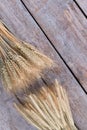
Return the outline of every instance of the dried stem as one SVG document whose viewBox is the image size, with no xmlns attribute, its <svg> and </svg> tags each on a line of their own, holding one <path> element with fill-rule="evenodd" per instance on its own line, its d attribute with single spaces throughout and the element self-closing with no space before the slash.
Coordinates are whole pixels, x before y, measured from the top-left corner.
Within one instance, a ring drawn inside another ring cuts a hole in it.
<svg viewBox="0 0 87 130">
<path fill-rule="evenodd" d="M 68 99 L 66 93 L 66 92 L 58 83 L 56 79 L 55 84 L 52 88 L 44 86 L 45 87 L 40 88 L 40 91 L 37 92 L 37 94 L 34 94 L 26 95 L 25 100 L 23 103 L 23 105 L 19 103 L 20 104 L 15 104 L 15 106 L 17 109 L 23 116 L 27 121 L 36 127 L 41 130 L 77 130 L 77 129 L 74 124 L 72 116 L 69 105 Z M 53 88 L 54 90 L 54 91 L 52 90 Z"/>
</svg>

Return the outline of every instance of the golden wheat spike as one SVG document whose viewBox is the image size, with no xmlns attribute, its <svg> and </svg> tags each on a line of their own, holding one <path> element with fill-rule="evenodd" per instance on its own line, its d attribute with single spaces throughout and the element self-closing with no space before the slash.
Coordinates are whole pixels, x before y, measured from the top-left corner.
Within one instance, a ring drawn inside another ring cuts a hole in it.
<svg viewBox="0 0 87 130">
<path fill-rule="evenodd" d="M 40 88 L 40 90 L 35 94 L 26 95 L 25 100 L 22 105 L 21 103 L 18 104 L 14 104 L 17 109 L 23 116 L 27 121 L 36 127 L 41 130 L 77 130 L 77 129 L 74 124 L 72 116 L 69 105 L 68 99 L 66 93 L 66 92 L 58 83 L 56 79 L 55 82 L 54 86 L 52 86 L 52 88 L 44 86 L 45 87 Z M 52 90 L 53 89 L 54 89 L 54 91 Z"/>
<path fill-rule="evenodd" d="M 0 20 L 0 60 L 1 64 L 0 69 L 2 79 L 5 86 L 8 90 L 11 90 L 15 92 L 15 90 L 20 90 L 20 88 L 25 88 L 25 86 L 27 87 L 33 81 L 40 77 L 42 73 L 42 71 L 46 69 L 47 68 L 51 67 L 52 63 L 53 64 L 52 60 L 43 54 L 42 54 L 36 49 L 31 45 L 28 43 L 24 43 L 26 42 L 21 41 L 14 36 Z"/>
</svg>

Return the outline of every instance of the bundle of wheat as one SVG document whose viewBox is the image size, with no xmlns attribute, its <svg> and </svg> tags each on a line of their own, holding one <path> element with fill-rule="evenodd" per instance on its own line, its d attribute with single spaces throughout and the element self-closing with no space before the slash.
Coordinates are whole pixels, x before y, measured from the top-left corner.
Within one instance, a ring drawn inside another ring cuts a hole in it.
<svg viewBox="0 0 87 130">
<path fill-rule="evenodd" d="M 44 55 L 40 53 L 33 47 L 31 45 L 21 41 L 15 37 L 11 34 L 6 26 L 0 21 L 0 72 L 1 78 L 6 88 L 13 93 L 16 97 L 18 101 L 18 104 L 14 104 L 17 109 L 23 116 L 27 121 L 37 127 L 38 129 L 43 130 L 76 130 L 76 128 L 73 121 L 69 105 L 66 93 L 64 89 L 58 84 L 57 79 L 52 87 L 45 86 L 37 89 L 33 93 L 28 89 L 27 89 L 30 84 L 34 82 L 38 77 L 39 79 L 41 75 L 43 70 L 50 67 L 53 63 L 53 61 Z M 21 99 L 19 95 L 19 93 L 23 94 Z"/>
</svg>

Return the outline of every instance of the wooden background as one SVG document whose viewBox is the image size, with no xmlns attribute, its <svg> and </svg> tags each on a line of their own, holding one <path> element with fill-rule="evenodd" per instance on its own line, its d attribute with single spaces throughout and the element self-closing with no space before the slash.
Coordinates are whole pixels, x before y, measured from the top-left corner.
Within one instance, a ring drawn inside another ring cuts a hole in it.
<svg viewBox="0 0 87 130">
<path fill-rule="evenodd" d="M 30 43 L 40 50 L 42 52 L 53 59 L 53 60 L 57 62 L 57 67 L 46 75 L 44 79 L 46 83 L 48 83 L 55 78 L 59 79 L 58 80 L 67 91 L 69 98 L 71 109 L 72 111 L 75 124 L 79 130 L 87 130 L 87 0 L 0 0 L 0 19 L 2 19 L 7 25 L 14 34 L 19 38 Z M 37 130 L 25 121 L 13 107 L 13 103 L 15 99 L 12 95 L 7 94 L 0 83 L 0 130 Z"/>
</svg>

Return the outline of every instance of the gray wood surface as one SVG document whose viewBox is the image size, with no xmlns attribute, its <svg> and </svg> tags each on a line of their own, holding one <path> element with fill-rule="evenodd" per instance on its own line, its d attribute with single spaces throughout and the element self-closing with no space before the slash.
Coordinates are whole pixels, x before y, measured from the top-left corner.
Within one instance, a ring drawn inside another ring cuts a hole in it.
<svg viewBox="0 0 87 130">
<path fill-rule="evenodd" d="M 52 80 L 53 82 L 56 77 L 58 80 L 67 91 L 69 97 L 71 108 L 73 115 L 75 123 L 80 130 L 87 130 L 87 96 L 85 92 L 84 92 L 82 88 L 74 77 L 58 54 L 51 45 L 42 31 L 34 20 L 21 2 L 20 0 L 0 0 L 0 17 L 8 26 L 13 33 L 19 38 L 30 43 L 40 50 L 42 52 L 53 59 L 57 64 L 57 66 L 55 67 L 47 73 L 45 74 L 44 79 L 48 85 Z M 0 89 L 1 93 L 0 98 L 0 130 L 34 130 L 35 128 L 28 124 L 27 123 L 18 113 L 12 105 L 15 99 L 11 96 L 9 97 L 10 94 L 6 94 L 5 90 L 3 90 L 2 85 L 0 85 Z M 53 16 L 59 14 L 60 17 L 62 13 L 62 10 L 67 8 L 66 7 L 67 5 L 65 7 L 61 2 L 62 0 L 56 4 L 60 5 L 61 10 L 55 14 L 55 4 L 50 0 L 46 1 L 46 0 L 39 1 L 35 0 L 30 1 L 30 0 L 27 2 L 26 0 L 26 4 L 30 10 L 30 5 L 31 5 L 33 11 L 32 12 L 35 16 L 38 22 L 38 24 L 41 20 L 41 25 L 45 30 L 45 32 L 47 27 L 47 32 L 50 32 L 52 38 L 53 37 L 54 37 L 54 34 L 52 30 L 56 29 L 55 22 L 54 21 L 50 21 L 52 17 L 51 14 L 51 3 L 54 8 L 52 8 L 53 12 Z M 58 31 L 63 33 L 63 29 L 66 24 L 66 19 L 63 24 L 65 25 L 61 26 L 62 20 L 61 22 L 62 16 L 59 23 L 57 19 L 57 21 L 60 28 L 57 28 Z M 51 22 L 48 24 L 47 20 L 44 16 L 47 12 L 44 12 L 49 9 L 48 8 L 49 6 L 50 11 L 49 15 L 47 15 L 50 16 L 49 22 Z M 41 13 L 36 16 L 36 12 L 37 13 L 42 10 L 42 12 L 43 12 L 42 6 L 43 7 L 45 8 L 43 13 Z M 70 20 L 69 16 L 64 16 L 65 18 L 68 17 L 69 22 L 68 20 L 67 27 Z M 83 15 L 81 13 L 81 20 L 82 18 L 84 19 Z M 66 37 L 66 42 L 68 41 L 69 37 Z M 56 41 L 54 40 L 55 42 L 55 46 L 56 44 L 58 45 Z M 61 46 L 59 43 L 60 47 L 59 47 L 61 51 Z M 53 41 L 54 38 L 50 40 L 54 42 Z M 74 16 L 74 14 L 73 10 L 72 12 Z M 68 14 L 67 15 L 70 13 L 67 10 Z M 84 26 L 86 26 L 84 21 Z M 69 24 L 70 27 L 67 28 L 69 28 L 72 26 Z M 76 21 L 76 17 L 75 15 L 75 19 Z M 81 26 L 82 28 L 83 30 L 83 26 Z M 72 35 L 73 37 L 73 33 L 72 31 Z M 57 32 L 55 35 L 57 34 L 58 36 Z M 62 38 L 63 37 L 59 38 L 62 39 Z M 47 5 L 46 7 L 44 6 Z M 40 21 L 39 19 L 40 16 Z M 84 31 L 85 33 L 85 28 Z M 63 55 L 64 57 L 64 52 Z"/>
<path fill-rule="evenodd" d="M 23 0 L 24 3 L 44 31 L 53 44 L 57 50 L 61 55 L 72 71 L 78 79 L 81 84 L 82 84 L 83 88 L 87 91 L 87 21 L 86 19 L 75 3 L 71 0 L 66 0 L 66 2 L 65 2 L 62 0 L 43 0 L 38 2 L 38 0 Z M 85 4 L 86 6 L 87 8 L 87 4 Z"/>
</svg>

